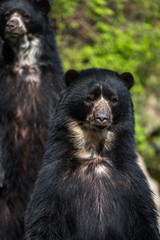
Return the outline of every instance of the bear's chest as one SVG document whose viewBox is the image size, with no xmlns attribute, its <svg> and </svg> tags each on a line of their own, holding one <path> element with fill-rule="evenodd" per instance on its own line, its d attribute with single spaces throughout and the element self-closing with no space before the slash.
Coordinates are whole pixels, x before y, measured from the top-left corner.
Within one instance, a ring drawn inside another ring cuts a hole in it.
<svg viewBox="0 0 160 240">
<path fill-rule="evenodd" d="M 105 232 L 108 227 L 114 233 L 115 229 L 112 229 L 112 226 L 122 226 L 122 229 L 126 224 L 125 219 L 129 219 L 128 212 L 125 210 L 132 206 L 133 199 L 131 199 L 131 182 L 130 177 L 125 174 L 119 172 L 110 164 L 109 160 L 104 160 L 93 159 L 93 160 L 76 171 L 71 171 L 73 172 L 64 178 L 59 186 L 63 191 L 60 198 L 62 202 L 62 204 L 58 203 L 62 208 L 58 210 L 64 215 L 64 221 L 68 222 L 68 218 L 75 223 L 77 231 L 79 231 L 85 235 L 90 233 L 90 229 L 97 229 L 98 236 L 97 239 L 102 239 L 104 235 L 109 236 Z M 81 223 L 88 223 L 82 226 Z"/>
<path fill-rule="evenodd" d="M 37 83 L 37 86 L 40 82 L 41 74 L 40 68 L 39 67 L 35 65 L 31 65 L 25 66 L 17 65 L 14 70 L 16 74 L 17 80 L 20 81 L 25 81 L 23 82 L 34 84 L 34 87 Z"/>
</svg>

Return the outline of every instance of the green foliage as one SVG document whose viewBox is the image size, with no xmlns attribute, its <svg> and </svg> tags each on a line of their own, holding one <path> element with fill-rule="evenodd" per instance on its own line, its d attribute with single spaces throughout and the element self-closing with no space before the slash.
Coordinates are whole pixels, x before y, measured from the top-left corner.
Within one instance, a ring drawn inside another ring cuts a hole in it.
<svg viewBox="0 0 160 240">
<path fill-rule="evenodd" d="M 61 0 L 59 1 L 55 0 L 51 0 L 52 6 L 52 11 L 53 15 L 57 16 L 57 18 L 65 19 L 70 16 L 74 14 L 75 8 L 77 7 L 78 1 L 78 0 L 71 1 Z"/>
<path fill-rule="evenodd" d="M 149 1 L 145 0 L 135 0 L 131 1 L 127 0 L 76 0 L 72 1 L 60 0 L 53 0 L 52 16 L 56 21 L 56 29 L 59 48 L 64 64 L 66 70 L 70 68 L 78 69 L 96 67 L 112 69 L 120 73 L 127 71 L 133 73 L 136 83 L 132 91 L 133 98 L 135 106 L 136 133 L 137 147 L 139 152 L 150 162 L 155 156 L 155 151 L 150 144 L 148 140 L 148 133 L 146 129 L 144 104 L 147 97 L 147 92 L 159 92 L 160 86 L 158 79 L 160 72 L 160 43 L 160 2 L 156 0 Z M 160 164 L 157 166 L 160 168 Z"/>
</svg>

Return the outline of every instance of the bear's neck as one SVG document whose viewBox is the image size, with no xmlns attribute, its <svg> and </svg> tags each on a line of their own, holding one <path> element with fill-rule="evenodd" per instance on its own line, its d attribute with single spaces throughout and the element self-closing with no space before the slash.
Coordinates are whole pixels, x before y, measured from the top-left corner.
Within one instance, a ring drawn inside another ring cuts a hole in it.
<svg viewBox="0 0 160 240">
<path fill-rule="evenodd" d="M 123 158 L 127 159 L 126 158 L 126 153 L 129 159 L 131 157 L 135 158 L 134 142 L 134 136 L 129 132 L 125 131 L 125 133 L 124 134 L 115 132 L 112 130 L 102 129 L 98 129 L 97 131 L 92 129 L 84 128 L 75 121 L 70 121 L 68 125 L 70 140 L 73 149 L 74 155 L 77 159 L 101 159 L 106 157 L 110 157 L 112 154 L 112 159 L 116 161 L 120 161 L 120 158 L 123 162 Z M 124 153 L 125 153 L 125 157 L 124 158 Z"/>
<path fill-rule="evenodd" d="M 41 64 L 40 60 L 41 54 L 42 56 L 41 48 L 41 44 L 40 40 L 32 35 L 25 35 L 18 41 L 10 43 L 12 44 L 12 48 L 14 53 L 14 57 L 13 68 L 15 71 L 20 71 L 25 67 L 37 66 Z"/>
<path fill-rule="evenodd" d="M 26 34 L 21 37 L 22 38 L 16 39 L 9 39 L 5 45 L 4 46 L 5 51 L 7 51 L 9 57 L 10 56 L 6 61 L 6 67 L 11 69 L 11 71 L 15 73 L 17 75 L 17 79 L 21 79 L 23 81 L 28 82 L 35 83 L 39 85 L 41 77 L 41 66 L 47 64 L 43 62 L 42 57 L 43 53 L 42 48 L 42 44 L 40 39 L 30 34 Z"/>
<path fill-rule="evenodd" d="M 89 152 L 90 155 L 99 154 L 100 154 L 105 151 L 103 150 L 110 151 L 114 142 L 115 136 L 114 132 L 107 130 L 106 128 L 102 129 L 90 129 L 86 127 L 84 127 L 78 124 L 78 122 L 74 121 L 70 121 L 68 125 L 69 133 L 71 141 L 75 149 L 76 149 L 81 152 L 81 151 L 86 152 L 87 156 Z"/>
</svg>

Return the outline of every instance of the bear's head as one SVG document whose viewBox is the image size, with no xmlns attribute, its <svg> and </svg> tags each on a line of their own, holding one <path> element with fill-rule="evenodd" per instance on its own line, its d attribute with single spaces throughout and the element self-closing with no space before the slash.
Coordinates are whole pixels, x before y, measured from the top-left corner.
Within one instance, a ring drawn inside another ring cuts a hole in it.
<svg viewBox="0 0 160 240">
<path fill-rule="evenodd" d="M 127 72 L 122 74 L 117 73 L 109 70 L 103 69 L 92 69 L 84 70 L 80 71 L 72 70 L 67 71 L 64 77 L 65 82 L 67 86 L 66 96 L 64 99 L 66 106 L 68 117 L 76 121 L 82 126 L 88 129 L 92 129 L 96 130 L 101 129 L 115 130 L 115 131 L 119 128 L 130 127 L 131 124 L 134 125 L 133 108 L 129 90 L 133 86 L 134 80 L 132 74 Z"/>
<path fill-rule="evenodd" d="M 50 5 L 48 0 L 0 0 L 0 34 L 3 39 L 7 39 L 11 41 L 12 42 L 18 41 L 23 35 L 28 34 L 32 34 L 41 33 L 42 35 L 44 28 L 45 30 L 45 23 L 47 19 L 46 16 L 50 9 Z"/>
</svg>

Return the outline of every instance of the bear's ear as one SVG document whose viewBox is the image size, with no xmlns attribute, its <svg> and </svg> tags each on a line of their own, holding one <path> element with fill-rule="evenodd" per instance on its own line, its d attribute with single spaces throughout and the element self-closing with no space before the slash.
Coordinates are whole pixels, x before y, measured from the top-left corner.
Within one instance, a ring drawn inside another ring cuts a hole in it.
<svg viewBox="0 0 160 240">
<path fill-rule="evenodd" d="M 44 8 L 47 13 L 49 13 L 50 9 L 51 11 L 51 6 L 49 1 L 47 0 L 36 0 L 36 2 Z"/>
<path fill-rule="evenodd" d="M 121 74 L 120 73 L 120 77 L 125 83 L 129 90 L 130 89 L 131 89 L 134 84 L 134 78 L 132 74 L 128 72 L 126 72 Z"/>
<path fill-rule="evenodd" d="M 77 78 L 78 78 L 78 77 L 80 74 L 78 71 L 71 69 L 67 71 L 64 76 L 64 80 L 67 87 L 70 86 L 71 83 Z"/>
</svg>

